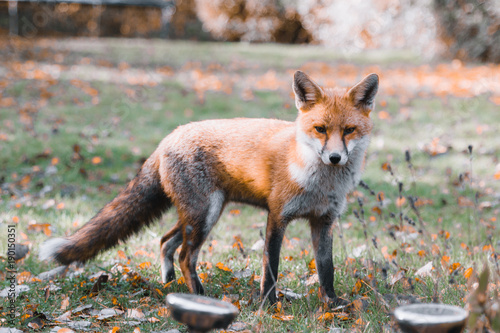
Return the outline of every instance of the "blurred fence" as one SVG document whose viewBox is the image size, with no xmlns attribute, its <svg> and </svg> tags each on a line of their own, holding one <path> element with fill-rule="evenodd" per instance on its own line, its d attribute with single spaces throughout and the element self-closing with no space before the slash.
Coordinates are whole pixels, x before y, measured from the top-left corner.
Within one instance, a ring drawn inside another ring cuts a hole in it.
<svg viewBox="0 0 500 333">
<path fill-rule="evenodd" d="M 210 39 L 210 35 L 202 30 L 200 22 L 193 12 L 183 16 L 179 22 L 179 17 L 173 18 L 176 12 L 178 17 L 182 11 L 174 0 L 74 0 L 0 1 L 0 34 L 8 34 L 26 37 L 43 36 L 51 36 L 132 37 L 191 38 L 199 40 L 205 40 Z"/>
<path fill-rule="evenodd" d="M 500 62 L 500 0 L 349 0 L 175 0 L 44 0 L 40 1 L 0 1 L 0 33 L 9 33 L 23 36 L 38 35 L 53 35 L 151 37 L 258 42 L 303 43 L 324 44 L 347 54 L 360 52 L 367 49 L 410 49 L 430 57 L 440 53 L 466 60 Z"/>
</svg>

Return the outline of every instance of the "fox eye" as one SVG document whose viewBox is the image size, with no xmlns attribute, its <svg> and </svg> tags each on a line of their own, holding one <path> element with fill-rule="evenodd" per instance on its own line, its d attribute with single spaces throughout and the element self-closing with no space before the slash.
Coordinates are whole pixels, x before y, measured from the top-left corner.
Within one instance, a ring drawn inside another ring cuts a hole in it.
<svg viewBox="0 0 500 333">
<path fill-rule="evenodd" d="M 350 128 L 346 128 L 344 131 L 344 135 L 346 135 L 350 134 L 354 132 L 356 128 L 354 127 L 349 127 Z"/>
<path fill-rule="evenodd" d="M 323 126 L 316 126 L 315 128 L 318 133 L 326 133 L 326 128 Z"/>
</svg>

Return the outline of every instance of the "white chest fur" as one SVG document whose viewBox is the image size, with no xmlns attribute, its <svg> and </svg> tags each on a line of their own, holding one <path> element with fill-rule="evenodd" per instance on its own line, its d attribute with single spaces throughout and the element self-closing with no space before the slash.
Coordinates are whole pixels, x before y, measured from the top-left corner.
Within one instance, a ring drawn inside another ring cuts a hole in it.
<svg viewBox="0 0 500 333">
<path fill-rule="evenodd" d="M 345 197 L 359 183 L 364 155 L 369 142 L 369 137 L 363 137 L 349 153 L 349 158 L 346 164 L 342 166 L 327 165 L 322 162 L 319 156 L 314 156 L 312 151 L 307 146 L 300 149 L 303 157 L 305 152 L 307 157 L 303 166 L 293 163 L 290 164 L 288 168 L 290 176 L 297 184 L 303 188 L 303 192 L 286 203 L 283 211 L 283 215 L 293 218 L 298 217 L 303 217 L 308 215 L 321 216 L 328 213 L 334 216 L 340 215 L 345 209 L 346 203 Z"/>
</svg>

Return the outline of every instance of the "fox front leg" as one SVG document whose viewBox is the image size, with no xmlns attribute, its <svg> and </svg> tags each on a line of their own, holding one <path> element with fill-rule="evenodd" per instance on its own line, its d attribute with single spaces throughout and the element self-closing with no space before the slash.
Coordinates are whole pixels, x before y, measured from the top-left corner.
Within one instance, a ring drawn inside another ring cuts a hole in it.
<svg viewBox="0 0 500 333">
<path fill-rule="evenodd" d="M 263 266 L 261 284 L 261 299 L 266 299 L 272 304 L 276 303 L 277 299 L 276 292 L 276 285 L 278 276 L 279 260 L 281 247 L 286 227 L 286 222 L 281 220 L 279 216 L 275 216 L 271 213 L 269 213 L 266 229 L 266 234 L 263 258 Z"/>
<path fill-rule="evenodd" d="M 332 250 L 333 234 L 333 225 L 334 219 L 330 216 L 322 216 L 324 217 L 310 219 L 310 223 L 312 240 L 315 255 L 316 265 L 318 273 L 320 285 L 320 293 L 324 301 L 337 305 L 344 303 L 342 299 L 338 298 L 334 290 L 334 270 Z"/>
</svg>

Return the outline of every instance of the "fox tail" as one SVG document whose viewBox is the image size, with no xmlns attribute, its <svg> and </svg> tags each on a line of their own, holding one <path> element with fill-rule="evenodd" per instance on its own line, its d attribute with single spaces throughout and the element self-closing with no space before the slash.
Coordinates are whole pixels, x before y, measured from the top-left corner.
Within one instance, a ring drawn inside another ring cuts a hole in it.
<svg viewBox="0 0 500 333">
<path fill-rule="evenodd" d="M 67 265 L 73 262 L 79 262 L 83 263 L 94 257 L 99 253 L 116 245 L 120 240 L 124 240 L 140 230 L 143 226 L 147 226 L 154 220 L 160 217 L 164 211 L 171 207 L 172 203 L 163 190 L 158 169 L 150 159 L 143 166 L 136 176 L 121 193 L 105 206 L 88 222 L 70 237 L 50 239 L 42 245 L 39 255 L 41 260 L 54 259 L 62 264 Z"/>
</svg>

